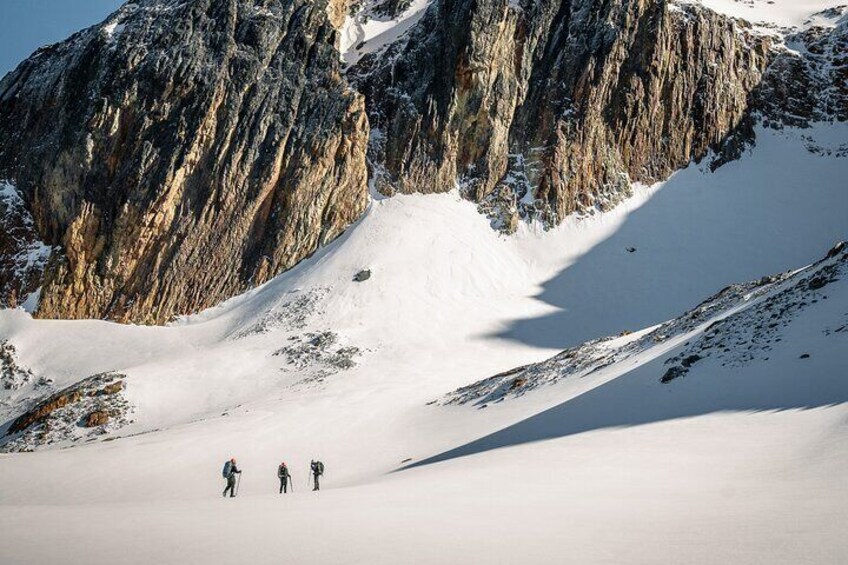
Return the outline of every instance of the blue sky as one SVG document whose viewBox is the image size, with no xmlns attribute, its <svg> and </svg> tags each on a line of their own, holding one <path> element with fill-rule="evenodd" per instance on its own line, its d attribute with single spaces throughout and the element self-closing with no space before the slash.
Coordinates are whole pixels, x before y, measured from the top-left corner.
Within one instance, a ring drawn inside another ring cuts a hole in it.
<svg viewBox="0 0 848 565">
<path fill-rule="evenodd" d="M 101 21 L 124 2 L 122 0 L 0 0 L 0 77 L 4 75 L 40 46 L 60 41 L 76 31 Z"/>
</svg>

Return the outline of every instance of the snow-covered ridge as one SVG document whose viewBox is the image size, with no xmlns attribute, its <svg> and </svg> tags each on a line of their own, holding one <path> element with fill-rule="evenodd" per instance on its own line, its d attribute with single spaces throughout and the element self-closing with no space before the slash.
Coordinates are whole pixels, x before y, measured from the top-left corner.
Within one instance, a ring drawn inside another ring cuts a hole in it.
<svg viewBox="0 0 848 565">
<path fill-rule="evenodd" d="M 606 370 L 612 374 L 620 374 L 646 363 L 683 344 L 680 350 L 664 362 L 668 368 L 658 379 L 665 384 L 685 376 L 692 366 L 707 358 L 720 361 L 722 367 L 740 367 L 757 360 L 768 361 L 768 353 L 781 339 L 781 330 L 792 323 L 797 314 L 809 306 L 827 298 L 825 287 L 835 282 L 848 283 L 848 244 L 840 242 L 831 249 L 825 258 L 805 268 L 744 283 L 731 285 L 681 316 L 653 328 L 597 339 L 566 350 L 544 362 L 516 368 L 459 389 L 442 399 L 443 404 L 473 404 L 482 406 L 521 396 L 542 386 L 554 384 L 565 378 L 580 379 Z M 848 338 L 848 311 L 843 324 L 833 327 L 822 327 L 821 331 L 828 335 L 843 334 Z"/>
</svg>

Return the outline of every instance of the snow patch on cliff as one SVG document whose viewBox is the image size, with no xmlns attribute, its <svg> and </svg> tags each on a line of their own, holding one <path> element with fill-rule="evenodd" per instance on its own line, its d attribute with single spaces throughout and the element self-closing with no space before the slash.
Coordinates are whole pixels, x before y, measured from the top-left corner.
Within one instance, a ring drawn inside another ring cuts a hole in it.
<svg viewBox="0 0 848 565">
<path fill-rule="evenodd" d="M 839 0 L 677 0 L 683 3 L 695 3 L 700 4 L 715 11 L 732 17 L 744 19 L 755 24 L 763 23 L 786 28 L 800 28 L 825 21 L 825 18 L 812 16 L 838 5 Z"/>
<path fill-rule="evenodd" d="M 346 18 L 340 33 L 340 43 L 339 47 L 343 61 L 348 65 L 353 65 L 363 56 L 370 53 L 375 53 L 398 39 L 418 22 L 428 8 L 434 0 L 411 0 L 408 7 L 395 17 L 385 15 L 379 10 L 384 0 L 367 0 L 360 4 L 355 4 Z"/>
</svg>

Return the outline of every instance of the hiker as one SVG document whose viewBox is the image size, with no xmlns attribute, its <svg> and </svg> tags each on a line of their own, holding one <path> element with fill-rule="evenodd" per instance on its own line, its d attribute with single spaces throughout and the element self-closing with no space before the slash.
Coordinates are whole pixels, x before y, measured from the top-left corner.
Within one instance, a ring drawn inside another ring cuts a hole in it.
<svg viewBox="0 0 848 565">
<path fill-rule="evenodd" d="M 319 482 L 319 478 L 323 475 L 324 471 L 324 465 L 321 461 L 311 460 L 311 469 L 313 477 L 314 484 L 313 491 L 318 491 L 320 487 Z"/>
<path fill-rule="evenodd" d="M 235 474 L 241 474 L 241 470 L 237 469 L 236 458 L 232 458 L 225 463 L 223 470 L 223 477 L 228 481 L 222 495 L 226 498 L 228 490 L 230 493 L 230 497 L 235 497 L 236 478 Z"/>
<path fill-rule="evenodd" d="M 280 493 L 287 493 L 287 486 L 290 475 L 286 463 L 282 462 L 278 468 L 278 477 L 280 481 Z"/>
</svg>

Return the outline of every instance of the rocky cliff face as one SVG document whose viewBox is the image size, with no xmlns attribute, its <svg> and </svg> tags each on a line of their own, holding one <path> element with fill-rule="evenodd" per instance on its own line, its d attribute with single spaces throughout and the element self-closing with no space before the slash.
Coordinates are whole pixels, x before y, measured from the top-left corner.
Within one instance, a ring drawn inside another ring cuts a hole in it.
<svg viewBox="0 0 848 565">
<path fill-rule="evenodd" d="M 816 122 L 835 120 L 848 121 L 848 6 L 839 6 L 814 15 L 821 21 L 833 21 L 833 26 L 814 25 L 802 31 L 790 34 L 779 50 L 774 61 L 767 70 L 754 99 L 756 109 L 764 115 L 766 124 L 779 128 L 784 126 L 807 127 Z"/>
<path fill-rule="evenodd" d="M 743 24 L 698 7 L 650 1 L 543 0 L 539 2 L 436 0 L 415 31 L 380 57 L 365 57 L 351 73 L 367 100 L 372 127 L 381 131 L 371 151 L 382 172 L 381 189 L 385 191 L 446 191 L 459 184 L 473 200 L 499 199 L 505 181 L 512 181 L 506 192 L 517 202 L 521 199 L 554 223 L 571 212 L 598 207 L 604 209 L 629 193 L 631 181 L 655 182 L 721 144 L 746 116 L 751 91 L 759 84 L 769 60 L 769 40 L 746 30 Z"/>
<path fill-rule="evenodd" d="M 368 126 L 362 97 L 350 90 L 340 71 L 334 28 L 328 23 L 327 4 L 302 0 L 149 0 L 125 5 L 103 25 L 84 30 L 64 42 L 41 50 L 0 81 L 0 178 L 17 187 L 33 218 L 36 231 L 48 246 L 58 246 L 45 270 L 38 314 L 44 317 L 107 317 L 122 321 L 160 323 L 217 303 L 294 265 L 336 236 L 362 213 L 368 199 L 365 160 Z"/>
<path fill-rule="evenodd" d="M 36 53 L 0 82 L 0 214 L 0 304 L 14 306 L 41 286 L 38 316 L 107 318 L 155 324 L 208 307 L 288 269 L 342 232 L 362 213 L 368 200 L 366 150 L 375 186 L 382 192 L 442 192 L 457 186 L 505 231 L 513 230 L 521 217 L 539 218 L 550 226 L 572 213 L 607 209 L 631 193 L 631 182 L 654 182 L 715 150 L 715 165 L 735 156 L 751 138 L 756 114 L 775 127 L 807 125 L 820 119 L 848 119 L 845 49 L 848 41 L 843 7 L 825 16 L 840 19 L 835 28 L 813 27 L 788 38 L 787 45 L 740 22 L 682 0 L 435 0 L 413 28 L 342 74 L 336 30 L 350 13 L 379 15 L 383 24 L 410 9 L 408 0 L 150 0 L 128 3 L 104 23 Z"/>
</svg>

